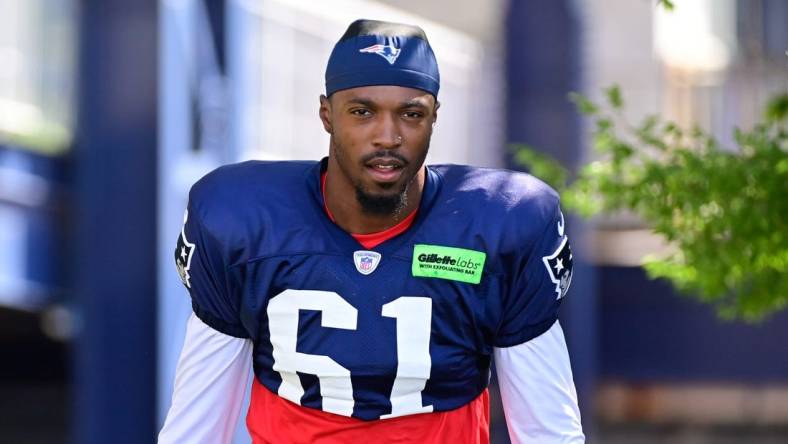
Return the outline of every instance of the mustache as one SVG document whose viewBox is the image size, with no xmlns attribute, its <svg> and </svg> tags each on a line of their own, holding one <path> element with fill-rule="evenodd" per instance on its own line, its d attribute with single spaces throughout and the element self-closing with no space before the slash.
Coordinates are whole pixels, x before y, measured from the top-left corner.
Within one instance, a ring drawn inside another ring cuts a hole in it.
<svg viewBox="0 0 788 444">
<path fill-rule="evenodd" d="M 398 152 L 394 150 L 380 150 L 369 154 L 362 157 L 361 162 L 364 164 L 376 159 L 395 159 L 400 162 L 403 166 L 407 166 L 410 162 L 403 156 Z"/>
</svg>

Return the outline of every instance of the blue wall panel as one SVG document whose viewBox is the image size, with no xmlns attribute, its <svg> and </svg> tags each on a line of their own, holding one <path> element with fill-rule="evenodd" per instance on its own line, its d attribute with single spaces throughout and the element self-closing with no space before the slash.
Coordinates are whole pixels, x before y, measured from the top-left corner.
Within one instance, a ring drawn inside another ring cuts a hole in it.
<svg viewBox="0 0 788 444">
<path fill-rule="evenodd" d="M 649 280 L 642 268 L 604 267 L 599 270 L 598 288 L 600 305 L 600 377 L 609 380 L 644 383 L 697 383 L 720 382 L 763 384 L 788 382 L 788 312 L 783 312 L 756 325 L 720 320 L 712 307 L 675 292 L 669 283 L 663 280 Z"/>
<path fill-rule="evenodd" d="M 154 398 L 155 394 L 156 208 L 156 158 L 157 136 L 156 78 L 157 70 L 157 1 L 86 0 L 81 3 L 79 74 L 79 115 L 74 157 L 76 193 L 75 248 L 70 263 L 74 272 L 75 296 L 79 325 L 75 346 L 74 387 L 75 442 L 82 444 L 103 443 L 145 443 L 155 441 Z"/>
<path fill-rule="evenodd" d="M 511 1 L 506 19 L 506 141 L 511 144 L 526 144 L 559 160 L 567 167 L 575 167 L 583 157 L 584 147 L 580 138 L 581 130 L 580 117 L 568 99 L 569 93 L 581 89 L 581 30 L 573 0 L 534 0 L 530 1 Z M 595 276 L 594 269 L 584 262 L 581 237 L 586 229 L 580 221 L 569 217 L 567 227 L 576 257 L 572 288 L 562 308 L 561 319 L 567 337 L 578 395 L 586 429 L 590 428 L 597 358 Z M 512 162 L 510 156 L 508 166 L 516 169 L 521 167 Z"/>
</svg>

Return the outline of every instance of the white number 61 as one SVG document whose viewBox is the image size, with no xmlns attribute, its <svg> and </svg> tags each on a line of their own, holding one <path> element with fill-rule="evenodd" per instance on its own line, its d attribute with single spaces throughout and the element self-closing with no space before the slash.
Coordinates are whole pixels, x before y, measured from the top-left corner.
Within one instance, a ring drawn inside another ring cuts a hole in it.
<svg viewBox="0 0 788 444">
<path fill-rule="evenodd" d="M 297 372 L 315 375 L 319 380 L 323 411 L 351 417 L 354 405 L 353 391 L 350 371 L 328 356 L 300 353 L 296 351 L 299 310 L 314 310 L 322 312 L 322 327 L 357 330 L 357 309 L 335 292 L 312 290 L 296 290 L 288 289 L 271 299 L 267 308 L 274 363 L 273 369 L 281 375 L 282 383 L 277 391 L 279 395 L 299 405 L 304 392 Z M 382 316 L 396 319 L 397 353 L 398 367 L 391 394 L 392 413 L 381 416 L 382 419 L 418 413 L 432 412 L 433 406 L 422 406 L 422 392 L 430 375 L 431 363 L 429 348 L 432 302 L 430 298 L 403 296 L 382 306 Z"/>
</svg>

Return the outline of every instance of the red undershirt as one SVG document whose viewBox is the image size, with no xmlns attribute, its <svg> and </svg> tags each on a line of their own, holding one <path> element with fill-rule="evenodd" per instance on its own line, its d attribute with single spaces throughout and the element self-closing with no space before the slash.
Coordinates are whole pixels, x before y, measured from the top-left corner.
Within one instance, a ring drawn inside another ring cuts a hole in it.
<svg viewBox="0 0 788 444">
<path fill-rule="evenodd" d="M 365 421 L 333 414 L 310 408 L 305 408 L 278 396 L 259 383 L 255 377 L 252 389 L 250 406 L 247 416 L 247 426 L 254 444 L 288 444 L 292 443 L 317 444 L 390 443 L 439 444 L 445 443 L 460 444 L 489 444 L 489 394 L 487 390 L 466 405 L 451 411 L 418 414 L 383 420 Z M 366 234 L 351 234 L 364 248 L 370 249 L 404 232 L 413 224 L 418 208 L 394 226 L 381 232 Z M 326 173 L 321 175 L 321 190 L 325 201 L 325 191 Z M 324 208 L 329 218 L 335 220 L 324 202 Z"/>
<path fill-rule="evenodd" d="M 404 219 L 395 225 L 383 231 L 367 234 L 360 234 L 350 233 L 352 237 L 358 241 L 364 248 L 371 249 L 392 238 L 406 231 L 412 224 L 418 212 L 418 207 Z M 326 181 L 327 173 L 321 174 L 321 191 L 324 203 L 324 208 L 330 220 L 334 223 L 335 219 L 327 206 L 325 197 Z"/>
</svg>

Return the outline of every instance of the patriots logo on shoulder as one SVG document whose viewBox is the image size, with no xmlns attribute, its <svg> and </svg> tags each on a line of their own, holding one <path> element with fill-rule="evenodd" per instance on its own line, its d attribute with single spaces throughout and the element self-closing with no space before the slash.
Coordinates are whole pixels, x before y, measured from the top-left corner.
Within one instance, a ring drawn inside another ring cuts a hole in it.
<svg viewBox="0 0 788 444">
<path fill-rule="evenodd" d="M 551 254 L 542 258 L 549 277 L 555 285 L 555 290 L 557 295 L 556 299 L 560 299 L 565 296 L 571 283 L 572 273 L 573 259 L 567 236 L 563 236 L 561 242 L 556 250 Z"/>
<path fill-rule="evenodd" d="M 390 65 L 393 65 L 396 61 L 401 51 L 401 49 L 391 45 L 376 44 L 374 45 L 360 49 L 359 52 L 364 53 L 371 53 L 376 54 L 382 57 L 387 60 Z"/>
<path fill-rule="evenodd" d="M 190 277 L 189 272 L 195 244 L 188 241 L 185 232 L 185 227 L 188 216 L 188 209 L 184 214 L 183 228 L 177 242 L 175 253 L 175 261 L 177 270 L 182 281 L 185 286 L 190 289 Z"/>
</svg>

